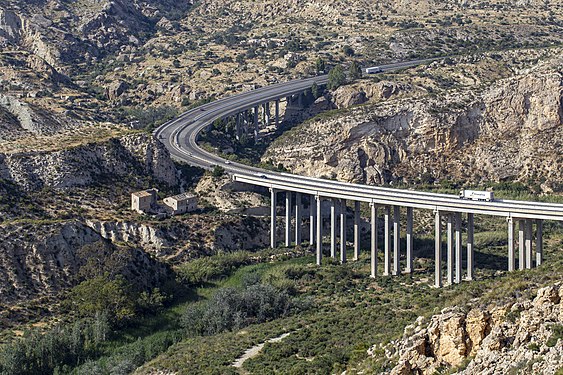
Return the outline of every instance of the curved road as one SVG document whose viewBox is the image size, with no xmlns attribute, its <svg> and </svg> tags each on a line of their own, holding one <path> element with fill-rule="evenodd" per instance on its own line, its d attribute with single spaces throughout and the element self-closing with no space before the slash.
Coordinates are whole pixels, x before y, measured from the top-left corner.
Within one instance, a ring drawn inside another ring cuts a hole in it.
<svg viewBox="0 0 563 375">
<path fill-rule="evenodd" d="M 336 198 L 373 203 L 381 205 L 394 205 L 435 210 L 446 212 L 457 212 L 492 215 L 518 219 L 541 219 L 563 221 L 563 204 L 556 204 L 536 202 L 505 200 L 496 200 L 492 202 L 473 201 L 460 199 L 457 195 L 441 194 L 354 184 L 269 171 L 237 163 L 232 163 L 202 149 L 197 144 L 197 134 L 216 119 L 234 115 L 246 109 L 302 92 L 312 86 L 315 82 L 320 85 L 327 83 L 328 75 L 280 83 L 224 98 L 208 103 L 186 112 L 155 130 L 154 135 L 164 143 L 174 159 L 208 169 L 215 165 L 220 165 L 238 181 L 283 190 L 298 192 L 330 198 Z M 431 62 L 436 59 L 429 59 L 382 65 L 382 71 L 390 71 Z"/>
</svg>

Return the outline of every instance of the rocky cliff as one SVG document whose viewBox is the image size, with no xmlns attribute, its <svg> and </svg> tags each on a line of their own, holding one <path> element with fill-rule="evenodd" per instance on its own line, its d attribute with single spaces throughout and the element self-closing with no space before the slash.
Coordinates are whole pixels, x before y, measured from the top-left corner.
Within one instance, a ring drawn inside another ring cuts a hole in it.
<svg viewBox="0 0 563 375">
<path fill-rule="evenodd" d="M 319 177 L 323 176 L 346 181 L 373 184 L 393 183 L 399 181 L 410 183 L 447 179 L 477 183 L 491 181 L 511 180 L 541 182 L 544 191 L 563 190 L 563 160 L 561 156 L 563 133 L 563 77 L 560 71 L 563 61 L 559 58 L 546 65 L 539 65 L 481 88 L 447 90 L 438 95 L 416 95 L 368 104 L 314 119 L 281 137 L 265 153 L 262 160 L 282 164 L 294 172 Z M 334 96 L 342 96 L 342 88 Z M 434 68 L 428 67 L 426 72 L 431 72 Z M 339 103 L 348 101 L 341 98 Z"/>
<path fill-rule="evenodd" d="M 454 368 L 458 374 L 507 374 L 511 373 L 540 374 L 554 374 L 563 367 L 563 284 L 558 284 L 540 289 L 533 300 L 519 301 L 509 305 L 487 309 L 477 308 L 466 311 L 459 308 L 449 308 L 427 320 L 420 316 L 414 324 L 406 327 L 403 339 L 390 343 L 386 348 L 386 355 L 390 358 L 397 360 L 399 364 L 389 373 L 394 375 L 405 374 L 433 374 L 441 368 Z"/>
<path fill-rule="evenodd" d="M 61 291 L 74 285 L 86 276 L 92 277 L 92 273 L 102 274 L 106 272 L 113 275 L 121 274 L 140 288 L 157 285 L 169 277 L 169 270 L 142 251 L 127 247 L 118 247 L 103 239 L 100 234 L 83 224 L 76 221 L 62 222 L 36 222 L 11 224 L 0 226 L 0 296 L 0 303 L 19 302 L 43 296 L 52 296 Z"/>
<path fill-rule="evenodd" d="M 89 186 L 107 182 L 112 179 L 141 178 L 152 177 L 157 181 L 173 186 L 177 183 L 176 170 L 168 152 L 162 144 L 150 135 L 140 133 L 113 139 L 107 142 L 87 144 L 74 148 L 53 152 L 36 152 L 5 154 L 0 154 L 0 178 L 13 182 L 26 190 L 37 190 L 47 186 L 58 189 L 82 186 Z"/>
</svg>

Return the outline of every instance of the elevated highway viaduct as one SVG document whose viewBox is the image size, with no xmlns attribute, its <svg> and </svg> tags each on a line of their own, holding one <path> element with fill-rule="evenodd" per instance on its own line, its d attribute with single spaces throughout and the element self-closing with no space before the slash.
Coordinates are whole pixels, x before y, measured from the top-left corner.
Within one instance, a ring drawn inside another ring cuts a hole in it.
<svg viewBox="0 0 563 375">
<path fill-rule="evenodd" d="M 279 193 L 285 193 L 285 246 L 300 245 L 303 241 L 303 229 L 305 220 L 309 225 L 309 243 L 316 246 L 316 263 L 321 264 L 323 252 L 323 202 L 330 207 L 330 255 L 335 258 L 339 249 L 340 262 L 346 262 L 346 224 L 348 203 L 353 207 L 353 237 L 354 259 L 358 259 L 360 251 L 360 203 L 370 204 L 370 233 L 371 277 L 377 277 L 378 234 L 378 212 L 383 214 L 383 275 L 394 275 L 404 272 L 413 272 L 413 209 L 431 210 L 435 218 L 435 286 L 458 283 L 464 278 L 470 280 L 474 278 L 474 214 L 505 217 L 508 225 L 508 271 L 531 268 L 543 263 L 543 220 L 563 221 L 563 204 L 511 200 L 477 201 L 461 199 L 456 195 L 432 193 L 355 184 L 269 171 L 225 160 L 201 148 L 197 143 L 199 133 L 218 119 L 231 119 L 235 124 L 237 137 L 250 128 L 257 140 L 260 135 L 260 126 L 273 122 L 276 127 L 280 122 L 279 102 L 286 99 L 288 103 L 299 101 L 299 95 L 313 86 L 326 84 L 329 77 L 325 75 L 275 84 L 217 100 L 190 110 L 155 130 L 154 135 L 163 142 L 174 159 L 208 169 L 221 165 L 235 181 L 268 188 L 271 194 L 271 247 L 277 247 L 277 203 Z M 427 63 L 433 60 L 419 60 L 380 66 L 384 72 Z M 406 248 L 401 250 L 401 211 L 406 212 Z M 303 202 L 309 202 L 309 218 L 304 217 Z M 466 246 L 462 249 L 462 228 L 465 222 Z M 445 250 L 442 242 L 443 228 L 447 232 Z M 401 256 L 406 258 L 406 268 L 401 270 Z M 442 262 L 444 250 L 446 257 L 445 276 Z M 270 102 L 276 107 L 272 120 Z M 467 271 L 462 270 L 464 256 Z M 262 120 L 258 109 L 262 109 Z"/>
</svg>

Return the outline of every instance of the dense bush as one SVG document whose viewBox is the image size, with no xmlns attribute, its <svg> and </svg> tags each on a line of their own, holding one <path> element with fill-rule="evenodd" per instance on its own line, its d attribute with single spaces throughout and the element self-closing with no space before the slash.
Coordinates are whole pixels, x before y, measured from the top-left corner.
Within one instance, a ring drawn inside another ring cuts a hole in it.
<svg viewBox="0 0 563 375">
<path fill-rule="evenodd" d="M 235 330 L 253 323 L 260 323 L 288 315 L 292 308 L 301 308 L 290 297 L 287 291 L 268 284 L 257 283 L 249 286 L 244 289 L 222 288 L 205 304 L 191 305 L 187 308 L 182 318 L 182 324 L 190 335 L 212 335 L 226 331 Z"/>
<path fill-rule="evenodd" d="M 227 276 L 234 270 L 242 265 L 248 264 L 251 262 L 250 253 L 243 251 L 233 253 L 221 254 L 211 257 L 199 258 L 180 266 L 176 270 L 178 281 L 184 284 L 191 285 L 200 285 L 213 279 L 222 276 Z"/>
</svg>

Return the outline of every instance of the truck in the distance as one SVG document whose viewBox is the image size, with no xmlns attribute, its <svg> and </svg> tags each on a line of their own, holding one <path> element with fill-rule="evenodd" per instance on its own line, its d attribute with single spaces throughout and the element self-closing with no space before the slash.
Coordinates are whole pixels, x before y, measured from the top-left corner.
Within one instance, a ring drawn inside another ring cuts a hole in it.
<svg viewBox="0 0 563 375">
<path fill-rule="evenodd" d="M 478 201 L 487 201 L 489 202 L 494 200 L 494 194 L 495 193 L 486 191 L 466 190 L 465 189 L 460 191 L 459 196 L 462 199 L 468 199 Z"/>
<path fill-rule="evenodd" d="M 369 67 L 365 69 L 365 72 L 368 74 L 372 74 L 379 73 L 383 71 L 381 67 L 377 66 L 373 66 L 375 67 Z"/>
</svg>

